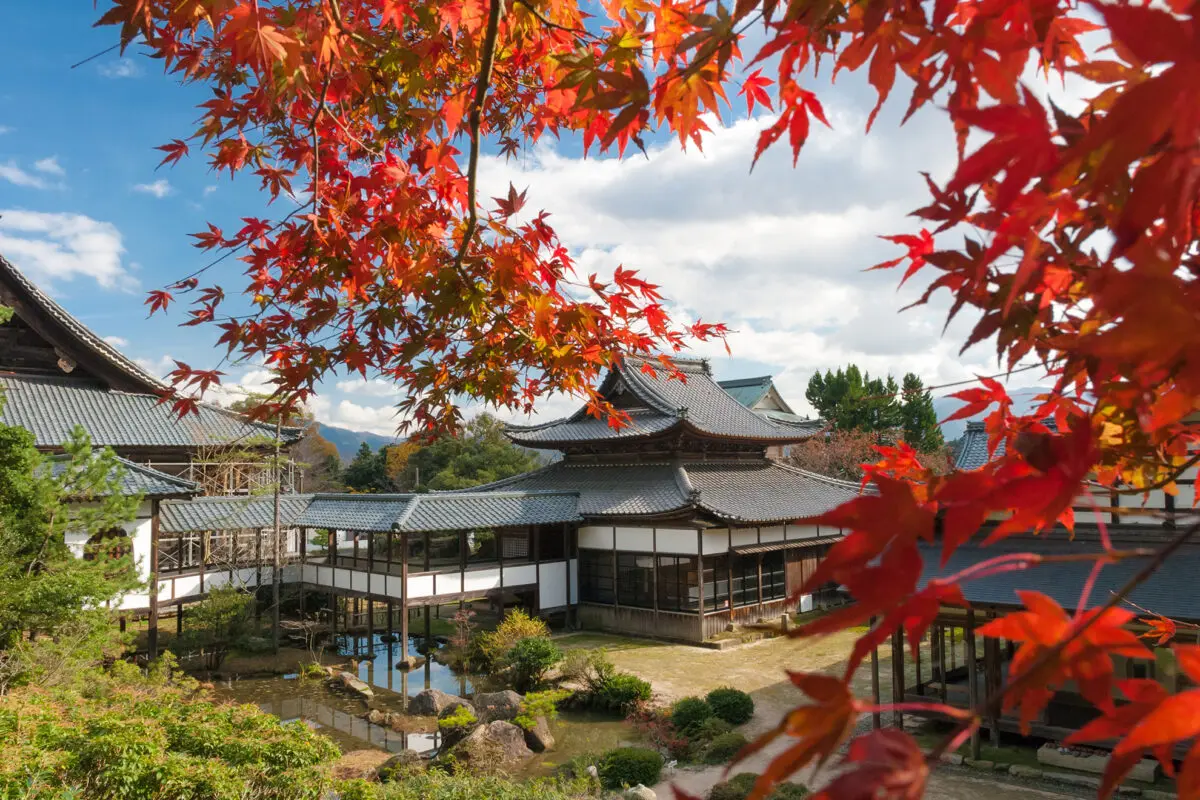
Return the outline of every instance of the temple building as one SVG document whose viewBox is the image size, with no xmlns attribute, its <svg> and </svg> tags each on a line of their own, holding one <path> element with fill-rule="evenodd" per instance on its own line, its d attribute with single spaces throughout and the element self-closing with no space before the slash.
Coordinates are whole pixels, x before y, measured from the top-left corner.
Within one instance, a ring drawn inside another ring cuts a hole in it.
<svg viewBox="0 0 1200 800">
<path fill-rule="evenodd" d="M 813 432 L 823 429 L 825 425 L 823 420 L 810 418 L 796 414 L 777 389 L 771 376 L 760 376 L 750 378 L 719 381 L 719 386 L 727 392 L 742 405 L 775 424 Z M 773 458 L 786 458 L 790 453 L 790 445 L 768 447 L 767 454 Z"/>
</svg>

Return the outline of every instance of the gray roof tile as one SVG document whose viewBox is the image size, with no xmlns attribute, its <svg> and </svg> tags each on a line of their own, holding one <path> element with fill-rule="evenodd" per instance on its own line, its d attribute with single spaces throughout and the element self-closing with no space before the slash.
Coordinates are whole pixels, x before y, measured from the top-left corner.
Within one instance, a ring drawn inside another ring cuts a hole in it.
<svg viewBox="0 0 1200 800">
<path fill-rule="evenodd" d="M 274 495 L 202 497 L 191 500 L 165 500 L 160 507 L 160 530 L 165 533 L 176 533 L 215 530 L 250 529 L 271 527 L 274 523 Z M 280 496 L 280 516 L 282 525 L 289 526 L 294 525 L 312 499 L 312 495 L 287 494 Z"/>
<path fill-rule="evenodd" d="M 434 494 L 417 495 L 400 521 L 401 530 L 415 531 L 458 530 L 473 528 L 516 526 L 577 522 L 582 519 L 579 512 L 579 494 L 572 492 L 507 492 L 484 493 L 472 492 L 466 495 Z"/>
<path fill-rule="evenodd" d="M 515 442 L 528 446 L 546 446 L 559 443 L 599 440 L 618 440 L 650 435 L 686 425 L 710 436 L 767 443 L 798 441 L 816 432 L 790 425 L 778 425 L 744 406 L 714 381 L 706 360 L 675 358 L 675 364 L 684 378 L 672 377 L 658 364 L 653 376 L 641 370 L 646 361 L 630 358 L 611 371 L 600 388 L 601 394 L 607 396 L 623 387 L 628 388 L 639 405 L 625 411 L 631 415 L 631 426 L 618 430 L 611 429 L 607 421 L 593 418 L 582 408 L 570 417 L 531 427 L 509 427 L 509 435 Z"/>
<path fill-rule="evenodd" d="M 770 461 L 730 464 L 711 462 L 684 465 L 691 483 L 699 492 L 699 504 L 716 515 L 729 520 L 761 522 L 793 520 L 821 514 L 851 500 L 859 494 L 859 485 L 823 476 Z"/>
<path fill-rule="evenodd" d="M 0 389 L 7 399 L 0 411 L 0 422 L 32 431 L 38 447 L 52 448 L 62 446 L 76 424 L 82 425 L 96 446 L 184 448 L 245 442 L 254 437 L 274 437 L 274 427 L 248 421 L 233 412 L 206 405 L 199 406 L 198 413 L 179 418 L 155 395 L 118 392 L 68 380 L 0 374 Z M 298 438 L 293 431 L 288 438 Z"/>
<path fill-rule="evenodd" d="M 201 489 L 197 483 L 152 469 L 121 458 L 116 458 L 121 467 L 120 492 L 126 496 L 140 494 L 146 497 L 166 497 L 197 494 Z M 59 478 L 64 474 L 70 462 L 68 455 L 52 456 L 48 461 L 53 476 Z"/>
<path fill-rule="evenodd" d="M 1033 590 L 1048 595 L 1068 611 L 1074 611 L 1091 567 L 1087 562 L 1044 563 L 1025 570 L 1004 573 L 966 582 L 962 586 L 967 600 L 972 603 L 1017 606 L 1021 605 L 1017 590 Z M 1129 598 L 1132 602 L 1169 618 L 1192 621 L 1200 620 L 1200 600 L 1194 590 L 1197 576 L 1200 572 L 1200 548 L 1186 548 L 1171 556 L 1152 576 L 1133 591 Z M 994 546 L 985 547 L 965 546 L 956 550 L 945 567 L 940 567 L 940 545 L 922 545 L 920 549 L 925 562 L 920 586 L 924 587 L 932 578 L 950 575 L 990 558 L 1008 553 L 1033 552 L 1042 554 L 1077 553 L 1099 547 L 1096 543 L 1009 540 Z M 1145 566 L 1145 559 L 1130 558 L 1102 568 L 1091 594 L 1091 606 L 1103 603 Z"/>
<path fill-rule="evenodd" d="M 681 488 L 676 465 L 670 463 L 584 464 L 561 461 L 542 469 L 469 490 L 475 492 L 520 490 L 525 491 L 566 491 L 579 493 L 579 513 L 585 516 L 623 516 L 658 515 L 687 508 L 689 504 L 688 494 Z"/>
</svg>

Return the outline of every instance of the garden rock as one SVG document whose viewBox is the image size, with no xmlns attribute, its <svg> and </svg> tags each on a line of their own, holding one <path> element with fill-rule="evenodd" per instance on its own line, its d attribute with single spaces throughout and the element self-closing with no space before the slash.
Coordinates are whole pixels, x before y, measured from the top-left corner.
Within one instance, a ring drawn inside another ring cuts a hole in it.
<svg viewBox="0 0 1200 800">
<path fill-rule="evenodd" d="M 534 726 L 525 732 L 525 743 L 533 751 L 539 753 L 553 749 L 556 743 L 545 716 L 539 715 L 535 720 Z"/>
<path fill-rule="evenodd" d="M 500 771 L 519 764 L 533 756 L 533 752 L 525 745 L 525 732 L 515 724 L 501 720 L 496 720 L 476 727 L 455 749 L 456 756 L 471 763 L 476 769 L 491 771 Z"/>
<path fill-rule="evenodd" d="M 415 716 L 439 716 L 444 709 L 453 704 L 466 702 L 461 698 L 436 689 L 427 689 L 414 696 L 409 700 L 408 713 Z"/>
<path fill-rule="evenodd" d="M 371 709 L 366 716 L 367 721 L 372 724 L 384 726 L 388 725 L 390 720 L 390 715 L 386 712 L 379 709 Z"/>
<path fill-rule="evenodd" d="M 491 722 L 499 720 L 509 721 L 515 718 L 520 712 L 523 697 L 512 689 L 498 692 L 476 694 L 473 699 L 478 718 L 483 722 Z"/>
<path fill-rule="evenodd" d="M 651 789 L 641 784 L 637 785 L 626 790 L 623 796 L 629 800 L 657 800 L 656 793 Z"/>
<path fill-rule="evenodd" d="M 364 698 L 374 698 L 374 692 L 368 684 L 349 672 L 344 671 L 339 673 L 337 679 L 345 689 Z"/>
</svg>

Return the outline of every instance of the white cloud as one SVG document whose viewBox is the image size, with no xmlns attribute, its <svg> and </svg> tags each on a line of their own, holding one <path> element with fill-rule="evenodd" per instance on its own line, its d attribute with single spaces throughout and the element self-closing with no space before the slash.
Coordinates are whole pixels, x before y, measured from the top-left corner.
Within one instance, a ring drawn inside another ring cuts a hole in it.
<svg viewBox="0 0 1200 800">
<path fill-rule="evenodd" d="M 308 404 L 318 422 L 359 431 L 367 431 L 386 436 L 396 436 L 402 420 L 397 415 L 397 410 L 394 405 L 382 406 L 372 406 L 362 405 L 345 399 L 335 401 L 326 396 L 316 396 L 310 400 Z"/>
<path fill-rule="evenodd" d="M 137 184 L 132 187 L 134 191 L 153 195 L 155 197 L 160 199 L 164 198 L 172 193 L 173 189 L 166 179 L 160 179 L 150 183 Z"/>
<path fill-rule="evenodd" d="M 218 187 L 214 185 L 208 185 L 203 190 L 203 194 L 206 196 L 213 194 L 217 191 Z"/>
<path fill-rule="evenodd" d="M 65 176 L 65 171 L 59 163 L 56 156 L 51 156 L 37 160 L 34 164 L 34 168 L 38 171 L 52 176 L 61 177 Z"/>
<path fill-rule="evenodd" d="M 122 57 L 117 60 L 101 64 L 97 68 L 99 73 L 103 76 L 109 78 L 130 78 L 140 76 L 141 70 L 137 63 L 130 58 L 126 57 Z"/>
<path fill-rule="evenodd" d="M 32 212 L 19 209 L 0 210 L 0 250 L 26 272 L 33 280 L 52 287 L 55 281 L 69 281 L 81 276 L 91 277 L 104 288 L 131 288 L 136 284 L 120 260 L 124 249 L 120 232 L 114 225 L 81 214 Z"/>
<path fill-rule="evenodd" d="M 11 132 L 14 130 L 12 127 L 5 125 L 0 125 L 0 136 Z"/>
<path fill-rule="evenodd" d="M 130 342 L 126 339 L 119 336 L 111 335 L 103 337 L 103 340 L 110 345 L 115 348 L 121 349 L 129 346 Z"/>
<path fill-rule="evenodd" d="M 399 388 L 392 382 L 380 379 L 366 380 L 349 380 L 341 381 L 336 384 L 336 389 L 341 392 L 355 396 L 389 398 L 398 398 L 401 392 Z"/>
<path fill-rule="evenodd" d="M 11 160 L 0 164 L 0 179 L 18 186 L 41 189 L 47 188 L 48 184 L 42 177 L 26 171 L 18 165 L 15 161 Z"/>
</svg>

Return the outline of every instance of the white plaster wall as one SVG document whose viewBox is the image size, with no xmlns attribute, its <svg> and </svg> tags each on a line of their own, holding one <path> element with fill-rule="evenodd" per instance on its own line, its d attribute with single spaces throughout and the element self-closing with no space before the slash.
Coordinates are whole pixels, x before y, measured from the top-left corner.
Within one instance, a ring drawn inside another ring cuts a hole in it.
<svg viewBox="0 0 1200 800">
<path fill-rule="evenodd" d="M 578 547 L 588 549 L 613 549 L 613 527 L 585 526 L 578 530 Z"/>
<path fill-rule="evenodd" d="M 189 575 L 180 577 L 173 579 L 173 591 L 172 598 L 185 597 L 200 593 L 200 575 Z"/>
<path fill-rule="evenodd" d="M 754 544 L 758 542 L 758 530 L 755 526 L 754 528 L 735 528 L 731 530 L 732 545 L 736 547 L 750 544 Z"/>
<path fill-rule="evenodd" d="M 432 574 L 427 575 L 411 576 L 408 579 L 408 585 L 409 597 L 415 598 L 433 596 L 434 588 L 434 583 Z M 441 591 L 441 585 L 437 588 Z"/>
<path fill-rule="evenodd" d="M 550 562 L 541 564 L 539 579 L 539 600 L 541 609 L 563 607 L 566 603 L 566 562 Z"/>
<path fill-rule="evenodd" d="M 702 532 L 703 550 L 703 554 L 716 554 L 728 552 L 729 546 L 729 535 L 727 530 L 723 529 L 717 529 L 715 530 L 706 530 Z"/>
<path fill-rule="evenodd" d="M 784 526 L 773 526 L 771 527 L 760 527 L 760 541 L 763 543 L 784 541 Z"/>
<path fill-rule="evenodd" d="M 506 586 L 517 586 L 522 585 L 535 584 L 538 578 L 537 567 L 533 564 L 525 564 L 514 567 L 505 566 L 503 569 L 503 584 Z"/>
<path fill-rule="evenodd" d="M 498 568 L 492 569 L 476 570 L 465 572 L 463 592 L 485 591 L 500 587 L 500 572 Z"/>
<path fill-rule="evenodd" d="M 697 531 L 692 529 L 680 529 L 658 528 L 656 532 L 657 542 L 657 552 L 664 553 L 686 555 L 695 555 L 697 551 Z"/>
<path fill-rule="evenodd" d="M 813 538 L 820 536 L 822 532 L 816 525 L 787 525 L 785 527 L 786 539 L 791 540 Z M 829 529 L 830 534 L 834 529 Z"/>
<path fill-rule="evenodd" d="M 385 593 L 394 597 L 403 597 L 403 582 L 401 578 L 397 576 L 392 576 L 388 575 L 386 579 L 385 584 Z"/>
<path fill-rule="evenodd" d="M 615 549 L 620 551 L 652 553 L 654 548 L 654 533 L 652 528 L 646 528 L 616 527 L 615 532 Z"/>
<path fill-rule="evenodd" d="M 462 577 L 460 573 L 456 572 L 450 573 L 438 573 L 433 584 L 437 594 L 441 595 L 448 594 L 456 594 L 462 592 Z"/>
</svg>

